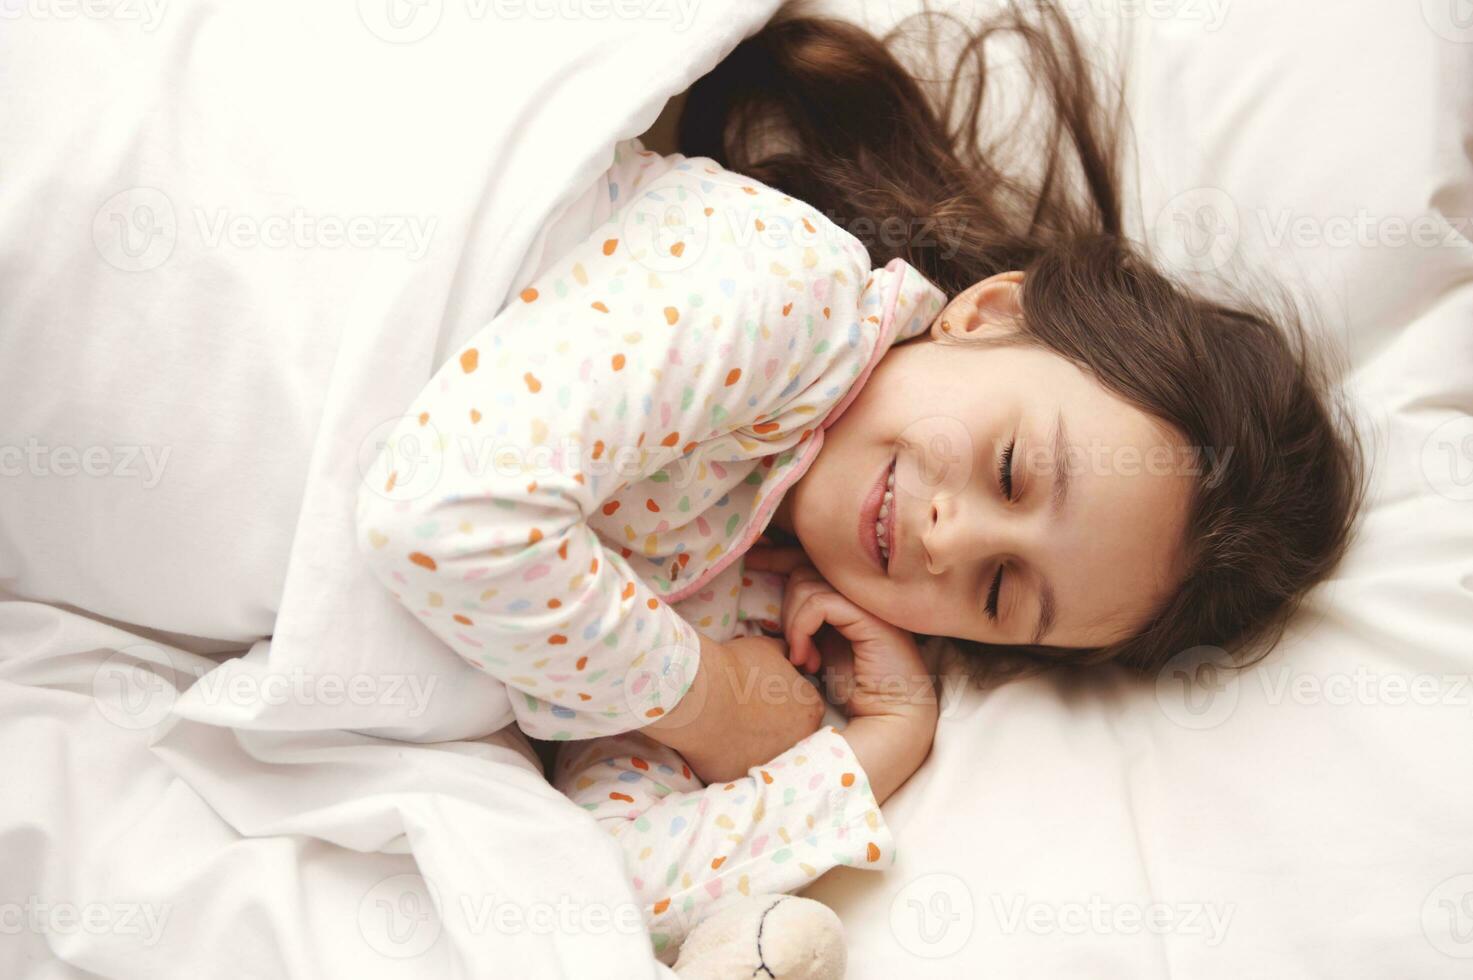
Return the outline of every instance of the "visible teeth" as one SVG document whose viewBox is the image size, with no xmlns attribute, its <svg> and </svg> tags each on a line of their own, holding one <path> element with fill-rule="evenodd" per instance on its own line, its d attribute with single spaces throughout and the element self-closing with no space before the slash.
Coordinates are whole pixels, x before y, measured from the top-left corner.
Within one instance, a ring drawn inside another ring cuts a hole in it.
<svg viewBox="0 0 1473 980">
<path fill-rule="evenodd" d="M 888 564 L 889 555 L 887 535 L 887 522 L 893 502 L 894 471 L 893 466 L 886 478 L 886 490 L 882 498 L 882 502 L 875 528 L 878 545 L 883 560 Z"/>
</svg>

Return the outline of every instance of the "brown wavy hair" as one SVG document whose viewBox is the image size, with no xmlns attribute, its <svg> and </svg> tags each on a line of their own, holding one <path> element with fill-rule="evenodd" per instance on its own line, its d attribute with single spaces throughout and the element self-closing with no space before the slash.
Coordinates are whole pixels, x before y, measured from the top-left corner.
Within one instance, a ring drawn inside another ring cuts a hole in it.
<svg viewBox="0 0 1473 980">
<path fill-rule="evenodd" d="M 817 16 L 797 0 L 690 88 L 678 125 L 678 149 L 755 178 L 813 206 L 864 243 L 876 268 L 899 256 L 951 296 L 999 271 L 1023 270 L 1022 322 L 1010 336 L 980 342 L 1034 345 L 1064 356 L 1116 395 L 1179 431 L 1193 447 L 1217 447 L 1216 464 L 1197 480 L 1188 514 L 1183 578 L 1134 636 L 1109 646 L 1085 650 L 958 643 L 979 674 L 1010 676 L 1049 665 L 1116 661 L 1150 673 L 1189 648 L 1207 645 L 1233 651 L 1244 665 L 1268 653 L 1306 592 L 1330 573 L 1348 547 L 1364 490 L 1364 467 L 1352 419 L 1331 396 L 1333 371 L 1309 337 L 1294 303 L 1272 290 L 1247 298 L 1210 299 L 1164 272 L 1123 232 L 1119 134 L 1125 129 L 1123 92 L 1106 103 L 1072 23 L 1051 1 L 1031 0 L 1003 8 L 982 24 L 963 24 L 927 9 L 880 38 L 849 22 Z M 986 46 L 994 39 L 1020 42 L 1032 91 L 1045 97 L 1047 121 L 1022 127 L 1032 167 L 1005 166 L 1004 143 L 983 143 L 979 118 L 994 70 Z M 919 21 L 934 59 L 953 66 L 930 82 L 909 70 L 894 50 Z M 960 27 L 956 52 L 938 57 L 938 28 Z"/>
</svg>

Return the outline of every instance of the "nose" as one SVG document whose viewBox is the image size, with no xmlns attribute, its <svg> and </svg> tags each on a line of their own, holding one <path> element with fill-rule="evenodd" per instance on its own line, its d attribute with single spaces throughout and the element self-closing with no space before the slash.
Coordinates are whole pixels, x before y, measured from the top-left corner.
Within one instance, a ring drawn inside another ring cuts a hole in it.
<svg viewBox="0 0 1473 980">
<path fill-rule="evenodd" d="M 1024 531 L 1006 510 L 963 493 L 932 498 L 924 512 L 926 517 L 922 538 L 922 552 L 928 569 L 933 576 L 975 562 L 992 562 L 1000 557 L 1017 554 L 1024 546 Z"/>
</svg>

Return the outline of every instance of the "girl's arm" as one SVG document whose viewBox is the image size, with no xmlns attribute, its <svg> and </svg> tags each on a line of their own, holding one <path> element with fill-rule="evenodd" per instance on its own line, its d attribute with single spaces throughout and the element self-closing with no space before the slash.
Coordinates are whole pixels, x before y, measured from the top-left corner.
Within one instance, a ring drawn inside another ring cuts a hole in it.
<svg viewBox="0 0 1473 980">
<path fill-rule="evenodd" d="M 758 762 L 769 760 L 817 730 L 823 718 L 823 697 L 803 679 L 788 659 L 786 642 L 764 636 L 739 637 L 722 644 L 699 633 L 702 649 L 700 665 L 692 688 L 672 710 L 642 730 L 645 735 L 679 752 L 706 783 L 736 779 Z"/>
<path fill-rule="evenodd" d="M 442 365 L 400 421 L 358 495 L 359 545 L 375 575 L 455 651 L 508 684 L 519 725 L 531 736 L 559 741 L 658 726 L 700 678 L 702 655 L 713 647 L 631 568 L 624 556 L 647 543 L 629 538 L 623 548 L 607 547 L 588 522 L 596 514 L 616 523 L 614 495 L 720 438 L 726 458 L 754 459 L 796 446 L 857 373 L 876 328 L 852 322 L 870 282 L 867 257 L 853 238 L 810 244 L 796 237 L 755 245 L 731 231 L 758 215 L 825 222 L 815 210 L 705 162 L 674 156 L 644 170 L 647 182 L 619 188 L 621 199 L 656 193 L 705 221 L 702 238 L 686 243 L 679 270 L 664 269 L 621 210 L 537 279 Z M 804 727 L 809 709 L 790 701 L 719 696 L 701 715 L 703 740 L 735 723 L 735 713 L 778 734 Z"/>
<path fill-rule="evenodd" d="M 636 734 L 596 740 L 560 752 L 553 783 L 592 814 L 623 847 L 637 898 L 642 904 L 657 949 L 677 944 L 714 903 L 731 894 L 798 891 L 840 864 L 879 872 L 894 866 L 895 844 L 870 780 L 844 734 L 826 726 L 777 756 L 726 782 L 700 785 L 676 754 Z"/>
</svg>

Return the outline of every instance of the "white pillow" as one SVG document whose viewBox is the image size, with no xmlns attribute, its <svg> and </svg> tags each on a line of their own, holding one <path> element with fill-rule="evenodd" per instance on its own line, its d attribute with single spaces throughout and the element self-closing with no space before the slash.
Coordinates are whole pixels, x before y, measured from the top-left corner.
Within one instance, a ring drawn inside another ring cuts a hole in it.
<svg viewBox="0 0 1473 980">
<path fill-rule="evenodd" d="M 1452 4 L 1353 1 L 1330 5 L 1253 0 L 1063 4 L 1102 46 L 1121 26 L 1135 29 L 1125 57 L 1140 173 L 1131 207 L 1136 235 L 1201 282 L 1249 285 L 1267 269 L 1318 307 L 1320 328 L 1348 354 L 1350 381 L 1374 470 L 1369 506 L 1350 558 L 1312 598 L 1276 652 L 1259 669 L 1197 687 L 1188 650 L 1152 684 L 1112 671 L 1020 682 L 983 694 L 952 686 L 932 759 L 885 807 L 899 848 L 897 869 L 883 877 L 834 871 L 807 893 L 831 904 L 846 922 L 851 977 L 1057 976 L 1310 977 L 1462 976 L 1473 950 L 1465 912 L 1473 901 L 1473 845 L 1465 829 L 1473 804 L 1473 742 L 1467 738 L 1473 683 L 1473 247 L 1468 240 L 1473 211 L 1473 32 Z M 827 3 L 861 20 L 873 6 Z"/>
<path fill-rule="evenodd" d="M 347 672 L 432 671 L 466 708 L 437 710 L 420 723 L 461 731 L 494 717 L 499 686 L 459 662 L 362 570 L 351 532 L 360 450 L 371 452 L 377 427 L 400 414 L 445 355 L 491 316 L 544 259 L 553 219 L 593 207 L 593 182 L 611 161 L 614 142 L 641 133 L 665 103 L 764 21 L 777 2 L 688 4 L 588 6 L 585 17 L 541 17 L 548 5 L 460 4 L 303 4 L 290 0 L 175 0 L 165 6 L 127 5 L 111 17 L 68 16 L 60 5 L 32 5 L 0 31 L 7 97 L 0 101 L 0 151 L 6 192 L 0 200 L 0 361 L 0 426 L 0 586 L 23 597 L 69 605 L 130 624 L 246 645 L 271 635 L 271 668 Z M 279 726 L 399 726 L 394 710 L 265 718 L 259 705 L 234 705 L 216 717 Z"/>
</svg>

